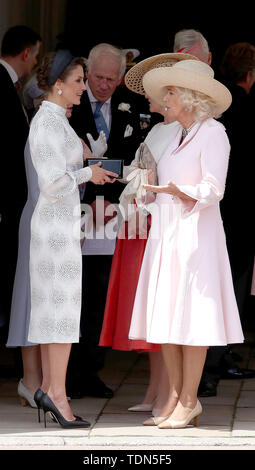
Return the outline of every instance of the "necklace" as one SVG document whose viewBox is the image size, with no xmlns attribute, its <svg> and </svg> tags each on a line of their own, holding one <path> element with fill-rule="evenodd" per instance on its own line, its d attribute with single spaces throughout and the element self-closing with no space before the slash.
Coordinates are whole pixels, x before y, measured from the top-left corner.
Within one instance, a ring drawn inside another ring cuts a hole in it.
<svg viewBox="0 0 255 470">
<path fill-rule="evenodd" d="M 185 138 L 196 123 L 196 120 L 190 127 L 186 129 L 184 127 L 182 130 L 182 134 L 183 138 Z"/>
</svg>

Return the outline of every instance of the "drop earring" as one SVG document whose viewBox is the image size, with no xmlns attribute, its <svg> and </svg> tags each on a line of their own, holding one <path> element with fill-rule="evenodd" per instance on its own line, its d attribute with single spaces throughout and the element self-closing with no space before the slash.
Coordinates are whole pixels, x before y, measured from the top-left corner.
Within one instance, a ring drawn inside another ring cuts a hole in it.
<svg viewBox="0 0 255 470">
<path fill-rule="evenodd" d="M 184 110 L 186 113 L 189 112 L 189 109 L 187 105 L 186 105 Z"/>
<path fill-rule="evenodd" d="M 60 88 L 58 91 L 59 96 L 60 95 L 62 95 L 62 90 Z"/>
</svg>

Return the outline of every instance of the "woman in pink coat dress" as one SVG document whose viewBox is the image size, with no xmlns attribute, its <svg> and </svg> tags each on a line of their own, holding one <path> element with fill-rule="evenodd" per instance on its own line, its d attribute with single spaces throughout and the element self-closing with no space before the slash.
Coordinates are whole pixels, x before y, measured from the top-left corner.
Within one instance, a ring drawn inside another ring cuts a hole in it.
<svg viewBox="0 0 255 470">
<path fill-rule="evenodd" d="M 146 247 L 135 299 L 129 335 L 130 339 L 145 339 L 150 342 L 161 344 L 170 384 L 169 396 L 160 416 L 148 419 L 144 424 L 155 424 L 162 428 L 185 428 L 192 420 L 197 426 L 202 407 L 196 397 L 208 346 L 243 342 L 243 336 L 233 288 L 231 273 L 219 205 L 224 193 L 230 146 L 224 127 L 215 119 L 231 105 L 231 95 L 226 87 L 214 79 L 213 69 L 201 61 L 181 61 L 170 68 L 157 68 L 146 73 L 143 79 L 145 92 L 156 101 L 165 105 L 167 115 L 179 121 L 182 127 L 161 158 L 158 167 L 159 186 L 145 185 L 146 190 L 158 193 L 155 202 L 146 208 L 152 213 L 152 224 Z"/>
</svg>

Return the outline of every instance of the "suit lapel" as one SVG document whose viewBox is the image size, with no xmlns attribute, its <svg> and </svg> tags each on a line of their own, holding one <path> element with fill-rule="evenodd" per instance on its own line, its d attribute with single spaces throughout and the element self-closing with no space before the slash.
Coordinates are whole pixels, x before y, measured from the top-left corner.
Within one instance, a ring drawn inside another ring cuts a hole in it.
<svg viewBox="0 0 255 470">
<path fill-rule="evenodd" d="M 86 92 L 83 94 L 84 98 L 84 108 L 83 106 L 84 112 L 84 117 L 86 120 L 88 127 L 89 131 L 92 135 L 95 138 L 98 134 L 94 119 L 93 113 L 91 105 L 87 92 Z"/>
<path fill-rule="evenodd" d="M 111 141 L 113 134 L 114 136 L 116 123 L 117 121 L 116 116 L 116 112 L 115 105 L 113 97 L 112 96 L 111 103 L 111 127 L 108 141 L 108 145 L 110 140 Z"/>
<path fill-rule="evenodd" d="M 6 91 L 7 95 L 10 100 L 9 105 L 12 109 L 12 110 L 16 117 L 18 115 L 21 123 L 23 119 L 24 129 L 28 130 L 27 131 L 27 133 L 29 129 L 29 125 L 27 117 L 21 100 L 16 89 L 8 72 L 2 64 L 0 64 L 0 73 L 1 83 L 4 88 Z"/>
<path fill-rule="evenodd" d="M 112 118 L 110 134 L 109 136 L 108 143 L 109 144 L 114 137 L 115 141 L 117 136 L 118 141 L 121 137 L 122 130 L 122 120 L 120 114 L 118 110 L 119 100 L 115 95 L 112 96 L 111 103 L 111 108 Z"/>
</svg>

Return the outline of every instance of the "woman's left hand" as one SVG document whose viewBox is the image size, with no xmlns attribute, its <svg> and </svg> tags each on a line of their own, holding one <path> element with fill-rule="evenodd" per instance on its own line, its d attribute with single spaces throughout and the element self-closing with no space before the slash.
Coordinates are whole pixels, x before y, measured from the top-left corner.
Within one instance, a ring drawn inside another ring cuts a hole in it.
<svg viewBox="0 0 255 470">
<path fill-rule="evenodd" d="M 169 194 L 173 196 L 177 196 L 181 194 L 181 193 L 175 184 L 170 181 L 169 181 L 167 185 L 161 186 L 152 185 L 150 184 L 146 185 L 146 184 L 142 186 L 148 191 L 151 191 L 157 193 L 164 193 Z"/>
<path fill-rule="evenodd" d="M 176 185 L 173 182 L 169 181 L 167 185 L 162 186 L 148 185 L 143 185 L 144 189 L 147 191 L 151 191 L 155 193 L 164 193 L 168 194 L 172 196 L 178 197 L 183 200 L 191 200 L 196 202 L 196 200 L 184 193 L 180 191 Z"/>
</svg>

